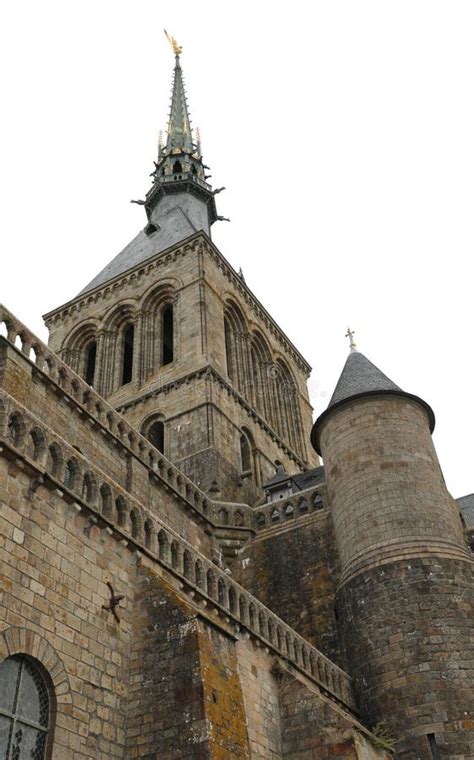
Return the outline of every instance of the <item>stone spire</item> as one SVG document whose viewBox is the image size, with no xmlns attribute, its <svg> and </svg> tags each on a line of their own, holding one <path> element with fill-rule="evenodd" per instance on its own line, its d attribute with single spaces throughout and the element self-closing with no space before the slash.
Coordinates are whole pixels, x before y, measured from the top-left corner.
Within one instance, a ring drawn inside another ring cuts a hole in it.
<svg viewBox="0 0 474 760">
<path fill-rule="evenodd" d="M 196 229 L 203 229 L 210 235 L 210 227 L 217 218 L 214 196 L 220 190 L 214 191 L 207 181 L 210 175 L 205 175 L 205 167 L 202 160 L 199 131 L 195 142 L 193 139 L 181 64 L 182 49 L 173 37 L 165 32 L 175 54 L 171 104 L 168 123 L 166 141 L 159 140 L 158 158 L 153 174 L 153 185 L 147 194 L 143 203 L 149 219 L 153 221 L 157 204 L 166 196 L 184 193 L 188 199 L 192 196 L 199 201 L 206 214 L 198 213 L 195 203 L 193 211 L 189 216 Z"/>
<path fill-rule="evenodd" d="M 171 105 L 167 134 L 166 148 L 166 152 L 172 152 L 177 149 L 190 153 L 194 152 L 190 122 L 180 61 L 180 54 L 176 52 Z"/>
<path fill-rule="evenodd" d="M 147 223 L 143 230 L 83 289 L 80 295 L 100 285 L 168 248 L 185 240 L 200 230 L 210 237 L 212 224 L 221 217 L 217 215 L 215 195 L 225 188 L 214 190 L 208 182 L 201 154 L 199 133 L 193 143 L 180 59 L 182 48 L 167 34 L 175 55 L 171 105 L 166 140 L 159 136 L 158 155 L 152 174 L 152 186 L 143 200 L 131 201 L 145 207 Z"/>
</svg>

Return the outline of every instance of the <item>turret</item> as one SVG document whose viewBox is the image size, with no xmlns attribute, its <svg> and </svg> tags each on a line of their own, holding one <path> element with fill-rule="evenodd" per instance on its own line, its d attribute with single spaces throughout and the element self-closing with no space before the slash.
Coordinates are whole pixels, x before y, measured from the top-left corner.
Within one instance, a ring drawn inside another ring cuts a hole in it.
<svg viewBox="0 0 474 760">
<path fill-rule="evenodd" d="M 467 548 L 458 507 L 447 491 L 431 437 L 435 422 L 432 410 L 423 400 L 402 390 L 353 347 L 328 408 L 317 420 L 312 431 L 313 446 L 323 457 L 341 567 L 341 576 L 336 599 L 336 610 L 349 670 L 354 678 L 362 716 L 369 726 L 386 719 L 392 734 L 397 738 L 400 758 L 472 757 L 474 718 L 473 562 Z"/>
</svg>

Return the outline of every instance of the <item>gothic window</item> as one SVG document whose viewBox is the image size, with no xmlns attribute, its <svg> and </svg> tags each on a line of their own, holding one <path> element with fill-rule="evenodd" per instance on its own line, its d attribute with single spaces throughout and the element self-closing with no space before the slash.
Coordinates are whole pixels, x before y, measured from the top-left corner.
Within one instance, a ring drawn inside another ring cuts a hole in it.
<svg viewBox="0 0 474 760">
<path fill-rule="evenodd" d="M 241 468 L 243 473 L 249 472 L 251 469 L 251 451 L 249 441 L 246 435 L 242 433 L 240 437 L 240 446 Z"/>
<path fill-rule="evenodd" d="M 182 173 L 182 166 L 180 162 L 179 161 L 175 161 L 173 165 L 173 172 L 174 174 L 178 174 Z"/>
<path fill-rule="evenodd" d="M 162 453 L 164 453 L 164 422 L 161 420 L 157 420 L 152 423 L 147 432 L 146 436 L 150 442 L 156 449 Z"/>
<path fill-rule="evenodd" d="M 224 315 L 224 341 L 227 375 L 234 385 L 244 394 L 248 393 L 247 363 L 246 359 L 247 353 L 247 348 L 245 340 L 247 333 L 247 329 L 245 320 L 241 310 L 234 302 L 228 301 L 225 306 Z"/>
<path fill-rule="evenodd" d="M 41 673 L 26 657 L 16 655 L 6 659 L 0 666 L 0 757 L 6 760 L 20 760 L 28 758 L 32 760 L 44 760 L 50 720 L 50 701 L 48 691 Z"/>
<path fill-rule="evenodd" d="M 274 376 L 272 371 L 272 358 L 269 346 L 263 336 L 259 333 L 253 333 L 250 351 L 251 369 L 251 382 L 253 393 L 253 402 L 256 408 L 272 427 L 275 427 L 274 390 Z"/>
<path fill-rule="evenodd" d="M 174 340 L 173 309 L 172 304 L 168 304 L 164 309 L 162 313 L 162 366 L 173 362 L 174 356 Z"/>
<path fill-rule="evenodd" d="M 121 386 L 128 383 L 132 380 L 133 361 L 134 343 L 134 325 L 131 323 L 127 323 L 123 331 L 123 349 Z"/>
<path fill-rule="evenodd" d="M 299 451 L 301 447 L 301 421 L 297 390 L 295 382 L 287 366 L 282 361 L 278 360 L 274 367 L 277 404 L 277 430 L 282 438 L 287 441 L 294 450 Z"/>
<path fill-rule="evenodd" d="M 88 344 L 85 350 L 85 371 L 84 378 L 87 384 L 93 385 L 94 381 L 95 369 L 96 365 L 97 345 L 96 341 L 94 340 Z"/>
<path fill-rule="evenodd" d="M 227 371 L 228 378 L 233 381 L 235 378 L 235 371 L 233 358 L 232 343 L 232 332 L 229 320 L 225 316 L 224 322 L 225 344 Z"/>
</svg>

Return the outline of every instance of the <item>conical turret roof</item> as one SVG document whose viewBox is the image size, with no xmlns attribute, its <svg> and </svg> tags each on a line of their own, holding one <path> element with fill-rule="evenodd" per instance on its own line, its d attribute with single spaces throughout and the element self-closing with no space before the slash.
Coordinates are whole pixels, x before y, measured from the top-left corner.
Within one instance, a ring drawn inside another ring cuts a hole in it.
<svg viewBox="0 0 474 760">
<path fill-rule="evenodd" d="M 331 412 L 348 401 L 374 395 L 397 395 L 410 398 L 418 402 L 427 411 L 431 432 L 433 432 L 435 424 L 434 414 L 430 406 L 419 397 L 405 392 L 359 351 L 352 349 L 347 359 L 327 409 L 321 414 L 314 424 L 311 435 L 312 444 L 318 454 L 321 454 L 319 442 L 319 434 L 322 423 Z"/>
<path fill-rule="evenodd" d="M 328 409 L 334 405 L 352 397 L 370 392 L 393 391 L 400 391 L 402 390 L 361 353 L 357 351 L 351 351 L 347 359 L 330 402 Z"/>
</svg>

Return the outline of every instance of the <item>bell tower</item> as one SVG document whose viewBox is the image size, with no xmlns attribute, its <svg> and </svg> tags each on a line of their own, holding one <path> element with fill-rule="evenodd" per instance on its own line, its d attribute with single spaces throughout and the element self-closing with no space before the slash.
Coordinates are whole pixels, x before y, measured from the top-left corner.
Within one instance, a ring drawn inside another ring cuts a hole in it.
<svg viewBox="0 0 474 760">
<path fill-rule="evenodd" d="M 212 489 L 223 500 L 254 503 L 262 497 L 262 484 L 273 476 L 276 463 L 282 463 L 290 473 L 317 465 L 318 460 L 307 444 L 312 421 L 307 386 L 310 367 L 211 240 L 211 225 L 222 218 L 217 214 L 215 200 L 217 192 L 209 185 L 198 132 L 193 136 L 185 91 L 180 46 L 170 37 L 174 53 L 172 96 L 166 139 L 161 139 L 152 177 L 152 185 L 143 200 L 133 201 L 145 207 L 146 224 L 136 237 L 82 289 L 76 298 L 45 315 L 50 346 L 161 450 L 204 490 Z"/>
</svg>

